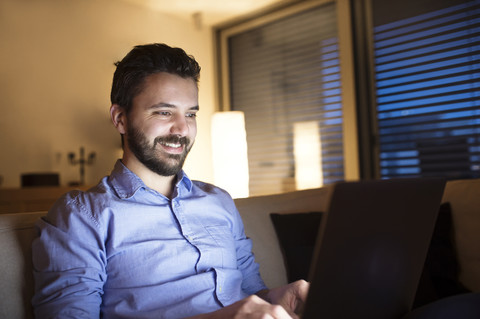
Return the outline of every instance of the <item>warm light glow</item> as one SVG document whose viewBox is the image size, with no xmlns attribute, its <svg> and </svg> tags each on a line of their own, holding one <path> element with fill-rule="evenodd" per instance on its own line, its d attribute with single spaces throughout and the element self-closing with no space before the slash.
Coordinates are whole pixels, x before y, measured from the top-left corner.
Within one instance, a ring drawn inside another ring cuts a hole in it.
<svg viewBox="0 0 480 319">
<path fill-rule="evenodd" d="M 216 185 L 228 191 L 233 198 L 249 197 L 249 176 L 246 135 L 243 112 L 236 111 L 224 112 L 215 113 L 212 118 L 212 142 L 214 173 L 214 181 Z"/>
<path fill-rule="evenodd" d="M 307 122 L 298 122 L 294 124 L 294 147 L 295 169 L 295 175 L 296 187 L 298 190 L 302 189 L 317 188 L 323 186 L 323 173 L 321 165 L 322 162 L 320 132 L 318 122 L 314 121 L 309 121 Z"/>
</svg>

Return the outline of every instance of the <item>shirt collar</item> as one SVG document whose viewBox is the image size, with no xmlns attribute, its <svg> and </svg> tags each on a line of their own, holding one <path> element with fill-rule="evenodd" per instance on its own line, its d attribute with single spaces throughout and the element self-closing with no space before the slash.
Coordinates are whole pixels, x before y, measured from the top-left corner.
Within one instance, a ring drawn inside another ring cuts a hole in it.
<svg viewBox="0 0 480 319">
<path fill-rule="evenodd" d="M 182 169 L 177 175 L 177 181 L 176 185 L 177 189 L 182 183 L 188 191 L 191 192 L 193 185 L 192 181 L 190 179 Z"/>
<path fill-rule="evenodd" d="M 115 191 L 120 198 L 128 198 L 133 196 L 139 189 L 144 188 L 144 189 L 148 188 L 140 178 L 123 164 L 121 160 L 117 160 L 117 161 L 109 177 L 109 181 Z M 182 186 L 186 188 L 189 193 L 192 189 L 193 183 L 188 177 L 182 169 L 177 175 L 177 180 L 176 187 L 178 188 L 182 187 Z"/>
</svg>

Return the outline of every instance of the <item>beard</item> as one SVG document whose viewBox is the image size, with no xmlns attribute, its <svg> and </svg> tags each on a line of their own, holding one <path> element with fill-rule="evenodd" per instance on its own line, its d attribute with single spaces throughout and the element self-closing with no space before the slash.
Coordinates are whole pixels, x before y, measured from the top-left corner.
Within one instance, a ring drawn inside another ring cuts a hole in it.
<svg viewBox="0 0 480 319">
<path fill-rule="evenodd" d="M 174 135 L 156 137 L 151 145 L 145 135 L 139 130 L 130 126 L 127 130 L 127 135 L 126 137 L 128 146 L 137 159 L 150 170 L 162 176 L 172 176 L 178 174 L 182 168 L 188 154 L 193 145 L 188 137 L 181 137 Z M 163 144 L 165 143 L 173 143 L 180 144 L 185 148 L 181 154 L 170 154 L 156 149 L 157 144 Z"/>
</svg>

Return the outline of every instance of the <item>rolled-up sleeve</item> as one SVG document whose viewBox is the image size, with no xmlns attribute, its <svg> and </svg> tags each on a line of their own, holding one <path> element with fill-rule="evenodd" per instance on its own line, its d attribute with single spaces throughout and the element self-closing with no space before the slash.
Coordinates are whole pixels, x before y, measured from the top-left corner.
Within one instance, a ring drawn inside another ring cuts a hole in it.
<svg viewBox="0 0 480 319">
<path fill-rule="evenodd" d="M 99 318 L 103 292 L 103 286 L 106 279 L 106 259 L 103 234 L 99 225 L 92 215 L 79 202 L 78 198 L 66 196 L 57 202 L 45 217 L 37 222 L 38 237 L 32 242 L 32 251 L 35 285 L 35 294 L 32 301 L 35 311 L 36 318 Z"/>
<path fill-rule="evenodd" d="M 242 290 L 248 294 L 254 294 L 259 291 L 267 288 L 262 279 L 259 272 L 259 265 L 255 261 L 254 255 L 252 251 L 252 243 L 251 239 L 246 237 L 244 230 L 244 225 L 238 210 L 234 207 L 234 219 L 235 221 L 233 230 L 236 242 L 237 264 L 238 267 L 242 273 L 243 277 L 242 286 Z"/>
</svg>

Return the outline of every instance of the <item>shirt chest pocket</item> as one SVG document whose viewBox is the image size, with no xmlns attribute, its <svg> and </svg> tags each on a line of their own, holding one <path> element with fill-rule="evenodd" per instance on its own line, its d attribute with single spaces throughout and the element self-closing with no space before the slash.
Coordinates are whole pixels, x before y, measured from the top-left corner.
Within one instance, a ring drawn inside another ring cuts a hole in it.
<svg viewBox="0 0 480 319">
<path fill-rule="evenodd" d="M 209 254 L 212 262 L 218 267 L 236 269 L 237 267 L 235 240 L 234 240 L 232 232 L 228 226 L 220 225 L 213 226 L 206 226 L 205 228 L 211 239 L 211 244 L 209 248 Z"/>
</svg>

